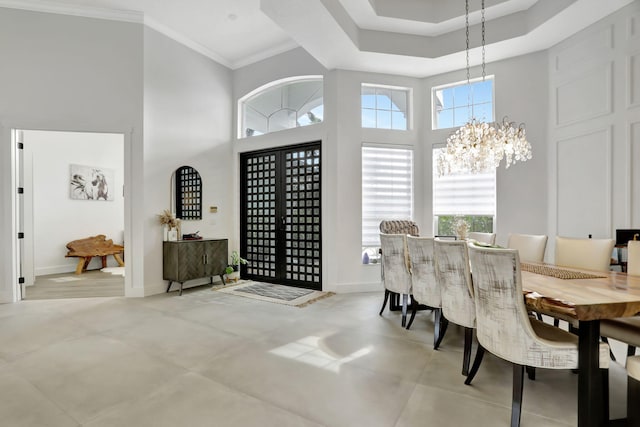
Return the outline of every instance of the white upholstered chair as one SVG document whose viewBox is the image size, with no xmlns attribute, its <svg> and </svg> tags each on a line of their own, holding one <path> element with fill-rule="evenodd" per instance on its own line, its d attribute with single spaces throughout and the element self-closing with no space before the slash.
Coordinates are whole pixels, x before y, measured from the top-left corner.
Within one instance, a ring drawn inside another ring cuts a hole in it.
<svg viewBox="0 0 640 427">
<path fill-rule="evenodd" d="M 435 314 L 434 349 L 438 348 L 445 330 L 441 307 L 441 291 L 436 272 L 434 238 L 407 236 L 407 245 L 411 272 L 413 308 L 407 329 L 412 325 L 417 309 L 417 303 L 422 304 L 433 310 Z"/>
<path fill-rule="evenodd" d="M 544 235 L 514 234 L 509 234 L 507 246 L 509 248 L 518 250 L 520 259 L 523 262 L 543 262 L 548 237 Z"/>
<path fill-rule="evenodd" d="M 473 300 L 473 291 L 468 254 L 467 242 L 462 240 L 456 241 L 436 239 L 434 243 L 437 275 L 441 290 L 441 296 L 442 314 L 445 319 L 445 325 L 449 321 L 465 328 L 465 336 L 462 375 L 467 375 L 469 371 L 473 333 L 475 325 L 475 304 Z"/>
<path fill-rule="evenodd" d="M 480 345 L 474 364 L 465 383 L 469 384 L 475 375 L 485 349 L 495 355 L 513 364 L 513 392 L 511 422 L 512 427 L 519 426 L 522 400 L 524 367 L 555 369 L 576 369 L 578 365 L 578 340 L 577 336 L 561 329 L 546 324 L 528 316 L 523 296 L 520 263 L 517 250 L 474 247 L 472 244 L 469 249 L 471 268 L 473 272 L 473 285 L 475 294 L 477 339 Z M 608 346 L 602 342 L 600 349 L 600 367 L 604 369 L 608 368 Z M 602 374 L 608 381 L 608 373 L 605 369 Z"/>
<path fill-rule="evenodd" d="M 408 303 L 408 298 L 412 291 L 411 277 L 409 269 L 406 248 L 406 235 L 402 234 L 385 234 L 381 233 L 380 237 L 382 253 L 383 282 L 385 290 L 385 294 L 383 304 L 380 313 L 382 315 L 390 294 L 395 293 L 402 296 L 402 326 L 406 326 L 406 318 Z"/>
<path fill-rule="evenodd" d="M 560 266 L 599 271 L 609 271 L 611 259 L 611 255 L 616 241 L 612 239 L 599 239 L 571 238 L 556 236 L 555 264 Z"/>
<path fill-rule="evenodd" d="M 486 243 L 492 245 L 496 244 L 495 243 L 496 234 L 495 233 L 473 232 L 469 232 L 468 234 L 468 238 L 479 242 Z"/>
<path fill-rule="evenodd" d="M 626 317 L 604 320 L 601 321 L 601 336 L 614 339 L 622 342 L 628 344 L 627 356 L 632 356 L 636 353 L 636 348 L 640 346 L 640 316 Z M 627 274 L 632 275 L 640 275 L 640 241 L 628 241 L 628 255 Z"/>
<path fill-rule="evenodd" d="M 628 249 L 627 258 L 627 274 L 640 276 L 640 240 L 633 240 L 628 242 L 627 251 Z"/>
</svg>

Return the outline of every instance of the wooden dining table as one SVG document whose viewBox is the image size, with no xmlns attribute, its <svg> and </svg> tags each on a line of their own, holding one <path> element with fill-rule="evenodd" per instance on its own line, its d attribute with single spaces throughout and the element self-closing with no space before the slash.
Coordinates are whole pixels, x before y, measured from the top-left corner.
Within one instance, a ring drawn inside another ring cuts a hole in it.
<svg viewBox="0 0 640 427">
<path fill-rule="evenodd" d="M 566 268 L 543 264 L 522 264 L 522 283 L 527 307 L 532 310 L 578 323 L 579 352 L 578 371 L 578 427 L 589 427 L 613 425 L 608 421 L 608 402 L 604 401 L 602 378 L 599 367 L 600 320 L 631 316 L 640 313 L 640 276 L 633 276 L 618 272 L 599 272 Z"/>
</svg>

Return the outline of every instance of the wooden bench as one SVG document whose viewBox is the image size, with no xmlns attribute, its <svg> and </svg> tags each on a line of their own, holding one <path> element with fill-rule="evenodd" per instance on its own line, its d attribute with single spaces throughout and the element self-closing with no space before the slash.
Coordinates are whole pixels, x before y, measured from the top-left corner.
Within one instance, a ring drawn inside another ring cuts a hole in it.
<svg viewBox="0 0 640 427">
<path fill-rule="evenodd" d="M 102 268 L 107 267 L 107 256 L 112 254 L 120 267 L 125 265 L 120 255 L 124 250 L 124 246 L 114 244 L 111 239 L 107 240 L 105 235 L 98 235 L 92 237 L 71 241 L 66 246 L 69 251 L 65 257 L 76 257 L 80 258 L 77 265 L 75 273 L 80 274 L 85 271 L 92 258 L 99 256 L 102 258 Z"/>
</svg>

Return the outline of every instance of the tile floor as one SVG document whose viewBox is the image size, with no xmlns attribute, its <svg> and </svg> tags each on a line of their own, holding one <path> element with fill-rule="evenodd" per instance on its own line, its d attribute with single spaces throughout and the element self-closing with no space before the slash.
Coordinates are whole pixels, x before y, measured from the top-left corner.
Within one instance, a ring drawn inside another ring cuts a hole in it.
<svg viewBox="0 0 640 427">
<path fill-rule="evenodd" d="M 377 316 L 383 293 L 339 294 L 300 309 L 229 295 L 201 287 L 186 291 L 181 298 L 175 292 L 141 299 L 103 298 L 31 301 L 0 305 L 0 426 L 154 426 L 366 427 L 461 426 L 508 426 L 510 413 L 511 371 L 509 364 L 487 355 L 472 386 L 464 386 L 461 371 L 463 333 L 452 324 L 439 351 L 431 350 L 433 323 L 427 312 L 419 313 L 410 332 L 400 327 L 399 314 L 386 311 L 382 317 Z M 576 424 L 577 375 L 564 371 L 538 371 L 537 381 L 525 381 L 523 426 L 570 426 Z M 611 413 L 613 418 L 624 416 L 626 378 L 624 368 L 614 362 L 611 371 Z M 615 350 L 621 358 L 626 349 L 619 345 Z"/>
</svg>

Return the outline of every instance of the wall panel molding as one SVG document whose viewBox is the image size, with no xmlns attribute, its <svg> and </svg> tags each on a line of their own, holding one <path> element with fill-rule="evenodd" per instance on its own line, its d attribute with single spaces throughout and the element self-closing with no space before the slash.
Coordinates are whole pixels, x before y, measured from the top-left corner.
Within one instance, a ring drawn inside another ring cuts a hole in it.
<svg viewBox="0 0 640 427">
<path fill-rule="evenodd" d="M 583 39 L 567 46 L 556 54 L 554 63 L 556 72 L 561 72 L 582 63 L 593 61 L 591 58 L 599 58 L 611 52 L 614 48 L 613 25 L 610 25 L 600 31 L 592 33 Z"/>
<path fill-rule="evenodd" d="M 627 66 L 627 76 L 626 80 L 628 89 L 627 94 L 627 108 L 633 108 L 640 107 L 640 49 L 639 49 L 632 52 L 628 55 L 626 60 Z"/>
<path fill-rule="evenodd" d="M 628 222 L 629 226 L 635 228 L 640 226 L 640 120 L 636 121 L 630 121 L 628 127 L 627 150 L 628 154 L 627 169 L 626 177 L 628 177 L 629 187 L 628 192 L 629 208 L 628 213 L 630 217 Z"/>
<path fill-rule="evenodd" d="M 558 83 L 555 88 L 555 104 L 556 113 L 555 126 L 564 126 L 592 119 L 612 113 L 613 71 L 613 61 L 609 61 L 600 65 L 587 69 L 582 73 L 565 78 L 562 83 Z"/>
<path fill-rule="evenodd" d="M 592 234 L 596 237 L 608 237 L 613 231 L 612 219 L 613 199 L 613 178 L 612 174 L 613 146 L 612 140 L 613 128 L 609 126 L 573 134 L 568 137 L 556 140 L 556 180 L 555 184 L 556 202 L 555 222 L 557 234 L 573 237 L 584 237 L 588 234 Z M 594 219 L 593 215 L 600 215 Z"/>
</svg>

